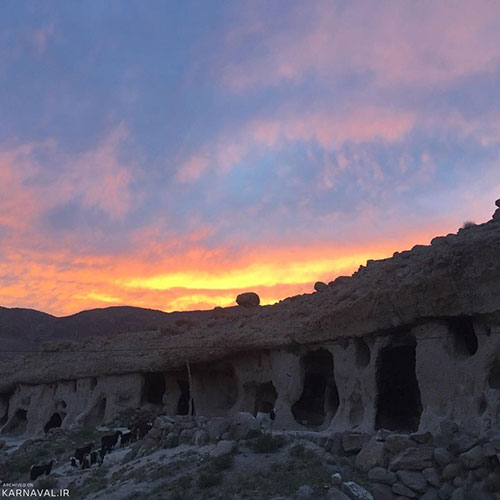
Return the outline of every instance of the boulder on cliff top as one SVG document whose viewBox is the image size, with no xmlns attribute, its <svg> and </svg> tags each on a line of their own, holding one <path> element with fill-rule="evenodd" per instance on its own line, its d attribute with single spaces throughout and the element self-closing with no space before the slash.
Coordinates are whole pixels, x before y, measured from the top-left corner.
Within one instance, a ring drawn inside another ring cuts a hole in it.
<svg viewBox="0 0 500 500">
<path fill-rule="evenodd" d="M 255 307 L 259 305 L 260 303 L 260 299 L 258 294 L 254 292 L 244 292 L 246 293 L 239 294 L 236 298 L 236 303 L 241 306 L 244 307 Z"/>
<path fill-rule="evenodd" d="M 324 290 L 328 289 L 328 285 L 323 282 L 319 281 L 317 281 L 314 285 L 314 289 L 316 292 L 320 292 Z"/>
</svg>

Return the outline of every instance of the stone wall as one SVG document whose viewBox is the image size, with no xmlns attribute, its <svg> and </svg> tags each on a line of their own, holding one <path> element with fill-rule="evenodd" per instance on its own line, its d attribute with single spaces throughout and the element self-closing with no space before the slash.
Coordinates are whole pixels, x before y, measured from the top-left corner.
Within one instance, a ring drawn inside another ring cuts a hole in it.
<svg viewBox="0 0 500 500">
<path fill-rule="evenodd" d="M 482 435 L 498 427 L 500 409 L 500 321 L 495 315 L 472 318 L 466 316 L 431 320 L 406 328 L 398 328 L 383 335 L 369 335 L 364 338 L 342 338 L 330 343 L 235 353 L 218 362 L 190 364 L 191 385 L 187 369 L 80 378 L 47 384 L 18 384 L 13 392 L 0 396 L 1 432 L 22 435 L 40 435 L 54 427 L 70 428 L 83 425 L 94 426 L 111 422 L 126 410 L 144 408 L 155 414 L 188 415 L 190 400 L 195 414 L 207 417 L 228 417 L 239 412 L 268 413 L 273 407 L 276 412 L 275 428 L 279 429 L 353 431 L 373 434 L 380 429 L 409 433 L 414 432 L 435 431 L 443 420 L 452 420 L 467 432 Z"/>
</svg>

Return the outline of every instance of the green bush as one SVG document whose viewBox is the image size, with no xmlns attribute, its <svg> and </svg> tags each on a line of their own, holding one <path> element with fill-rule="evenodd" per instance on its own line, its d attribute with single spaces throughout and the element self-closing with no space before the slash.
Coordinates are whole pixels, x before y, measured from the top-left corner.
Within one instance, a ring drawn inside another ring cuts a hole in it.
<svg viewBox="0 0 500 500">
<path fill-rule="evenodd" d="M 216 471 L 221 471 L 226 470 L 232 467 L 234 463 L 234 456 L 230 454 L 226 454 L 214 458 L 212 459 L 211 464 L 215 470 Z"/>
<path fill-rule="evenodd" d="M 222 474 L 219 472 L 215 472 L 209 469 L 208 469 L 201 472 L 198 481 L 198 486 L 201 488 L 209 488 L 221 484 L 222 480 Z"/>
<path fill-rule="evenodd" d="M 184 490 L 189 489 L 191 486 L 192 480 L 190 476 L 183 476 L 177 480 L 177 483 L 180 488 Z"/>
<path fill-rule="evenodd" d="M 285 442 L 283 437 L 279 436 L 275 437 L 266 434 L 262 434 L 261 436 L 249 442 L 249 447 L 256 453 L 273 453 L 277 451 L 284 446 Z"/>
</svg>

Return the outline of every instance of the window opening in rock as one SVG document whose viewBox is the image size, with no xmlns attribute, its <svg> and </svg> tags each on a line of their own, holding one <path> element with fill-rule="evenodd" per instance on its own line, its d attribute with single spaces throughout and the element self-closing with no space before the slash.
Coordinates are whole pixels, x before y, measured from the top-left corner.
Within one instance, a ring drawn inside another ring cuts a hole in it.
<svg viewBox="0 0 500 500">
<path fill-rule="evenodd" d="M 271 381 L 258 385 L 256 389 L 255 395 L 254 416 L 258 413 L 270 413 L 273 408 L 274 408 L 277 397 L 277 392 L 272 382 Z"/>
<path fill-rule="evenodd" d="M 450 319 L 448 323 L 450 331 L 453 337 L 455 355 L 461 358 L 466 358 L 476 354 L 478 347 L 478 340 L 476 335 L 472 318 L 467 316 L 461 316 Z"/>
<path fill-rule="evenodd" d="M 45 424 L 44 428 L 44 432 L 47 433 L 50 429 L 55 428 L 61 427 L 62 422 L 62 418 L 60 414 L 58 413 L 54 413 L 50 418 L 48 422 Z"/>
<path fill-rule="evenodd" d="M 370 349 L 365 340 L 359 338 L 354 339 L 356 356 L 356 365 L 361 368 L 367 367 L 370 363 L 371 357 Z"/>
</svg>

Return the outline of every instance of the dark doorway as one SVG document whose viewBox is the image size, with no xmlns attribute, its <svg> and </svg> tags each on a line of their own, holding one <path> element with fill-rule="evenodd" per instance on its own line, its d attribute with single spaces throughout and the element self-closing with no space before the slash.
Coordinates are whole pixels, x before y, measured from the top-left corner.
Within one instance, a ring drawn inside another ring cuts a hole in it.
<svg viewBox="0 0 500 500">
<path fill-rule="evenodd" d="M 144 402 L 145 402 L 157 405 L 163 405 L 163 398 L 166 388 L 165 377 L 163 373 L 159 372 L 152 372 L 150 373 L 144 373 L 144 381 L 142 398 Z"/>
<path fill-rule="evenodd" d="M 181 392 L 178 402 L 177 409 L 177 415 L 188 415 L 189 413 L 190 390 L 189 385 L 189 381 L 184 379 L 178 379 L 177 382 Z M 194 401 L 192 401 L 191 412 L 192 415 L 195 415 Z"/>
<path fill-rule="evenodd" d="M 44 427 L 44 432 L 47 433 L 50 429 L 55 428 L 61 427 L 62 421 L 62 419 L 59 413 L 54 413 Z"/>
<path fill-rule="evenodd" d="M 256 389 L 255 398 L 254 415 L 260 412 L 263 413 L 270 413 L 273 408 L 274 408 L 277 397 L 277 392 L 272 382 L 270 381 L 259 385 Z"/>
<path fill-rule="evenodd" d="M 333 367 L 333 355 L 328 351 L 320 348 L 320 350 L 309 353 L 301 359 L 301 364 L 304 371 L 304 384 L 302 394 L 298 401 L 292 406 L 292 412 L 297 422 L 308 427 L 317 427 L 322 425 L 327 415 L 330 420 L 334 415 L 338 407 L 338 393 L 334 378 Z"/>
<path fill-rule="evenodd" d="M 417 431 L 422 411 L 421 397 L 415 370 L 416 363 L 415 358 L 415 345 L 410 345 L 387 347 L 381 353 L 378 360 L 377 375 L 377 402 L 376 429 L 382 428 L 395 431 L 410 432 Z"/>
<path fill-rule="evenodd" d="M 459 316 L 449 320 L 448 324 L 450 332 L 453 336 L 454 348 L 454 354 L 460 358 L 466 358 L 475 354 L 478 349 L 478 340 L 476 335 L 472 318 L 468 316 Z"/>
</svg>

